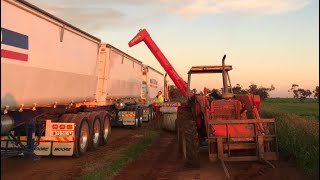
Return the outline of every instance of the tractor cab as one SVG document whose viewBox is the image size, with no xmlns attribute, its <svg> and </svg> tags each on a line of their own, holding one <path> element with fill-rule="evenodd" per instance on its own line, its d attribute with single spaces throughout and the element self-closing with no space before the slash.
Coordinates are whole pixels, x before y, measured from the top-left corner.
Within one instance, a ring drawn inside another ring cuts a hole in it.
<svg viewBox="0 0 320 180">
<path fill-rule="evenodd" d="M 231 99 L 233 96 L 231 81 L 229 76 L 228 71 L 232 70 L 232 66 L 230 65 L 225 65 L 224 63 L 226 56 L 227 55 L 224 55 L 222 61 L 222 66 L 193 66 L 188 72 L 188 80 L 187 95 L 189 95 L 192 93 L 188 92 L 190 89 L 191 79 L 191 75 L 194 74 L 205 74 L 216 73 L 220 73 L 222 74 L 223 82 L 223 89 L 222 94 L 220 94 L 217 92 L 212 92 L 207 96 L 209 96 L 215 99 Z M 205 92 L 205 95 L 208 95 L 206 93 Z M 191 97 L 186 97 L 189 98 Z"/>
</svg>

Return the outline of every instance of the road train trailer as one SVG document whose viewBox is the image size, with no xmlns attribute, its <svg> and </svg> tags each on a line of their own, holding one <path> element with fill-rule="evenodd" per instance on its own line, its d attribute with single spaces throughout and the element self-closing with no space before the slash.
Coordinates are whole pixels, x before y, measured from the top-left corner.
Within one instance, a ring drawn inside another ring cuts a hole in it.
<svg viewBox="0 0 320 180">
<path fill-rule="evenodd" d="M 88 150 L 94 150 L 100 145 L 106 144 L 111 133 L 111 126 L 128 126 L 135 128 L 140 127 L 143 121 L 147 121 L 154 117 L 151 105 L 155 99 L 158 90 L 163 90 L 163 74 L 111 45 L 103 42 L 98 38 L 85 32 L 62 20 L 25 1 L 1 0 L 1 134 L 1 157 L 21 154 L 28 155 L 82 156 Z"/>
</svg>

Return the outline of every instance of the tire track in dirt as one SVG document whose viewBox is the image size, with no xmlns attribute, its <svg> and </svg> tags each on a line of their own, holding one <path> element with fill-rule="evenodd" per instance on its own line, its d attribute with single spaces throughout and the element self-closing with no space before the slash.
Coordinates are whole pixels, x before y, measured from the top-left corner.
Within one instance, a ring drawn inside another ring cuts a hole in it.
<svg viewBox="0 0 320 180">
<path fill-rule="evenodd" d="M 7 180 L 31 179 L 40 180 L 44 179 L 53 180 L 60 179 L 64 180 L 75 179 L 83 173 L 104 165 L 118 154 L 120 149 L 128 146 L 134 143 L 139 139 L 139 135 L 143 135 L 152 125 L 152 123 L 146 123 L 140 128 L 135 130 L 123 128 L 113 128 L 108 144 L 104 146 L 100 146 L 97 150 L 90 152 L 80 158 L 64 157 L 44 157 L 37 161 L 24 160 L 20 158 L 1 160 L 1 179 Z M 139 155 L 113 179 L 118 180 L 133 180 L 137 179 L 142 180 L 150 179 L 155 180 L 193 180 L 197 179 L 206 180 L 223 180 L 227 179 L 224 173 L 220 163 L 215 163 L 209 162 L 207 150 L 205 147 L 200 149 L 200 168 L 197 169 L 185 167 L 179 151 L 175 133 L 161 132 L 160 137 Z M 271 179 L 276 180 L 307 180 L 316 178 L 306 177 L 296 166 L 282 160 L 274 163 L 277 168 L 273 169 L 267 165 L 255 162 L 225 162 L 232 179 L 236 180 L 247 179 L 267 180 Z"/>
<path fill-rule="evenodd" d="M 79 158 L 67 157 L 56 157 L 52 156 L 46 157 L 41 157 L 41 159 L 35 161 L 23 159 L 19 157 L 15 158 L 1 160 L 1 179 L 7 180 L 18 179 L 16 180 L 29 178 L 36 179 L 50 179 L 54 180 L 59 179 L 75 179 L 83 173 L 91 170 L 103 165 L 107 161 L 111 159 L 120 149 L 125 147 L 137 141 L 138 139 L 136 135 L 142 134 L 149 128 L 150 124 L 144 124 L 141 128 L 137 129 L 117 128 L 113 128 L 108 144 L 103 146 L 99 146 L 95 151 L 89 151 L 83 156 Z"/>
<path fill-rule="evenodd" d="M 139 155 L 137 157 L 115 176 L 113 180 L 190 180 L 228 180 L 220 162 L 210 162 L 208 156 L 208 151 L 207 147 L 200 148 L 200 168 L 189 168 L 185 166 L 180 153 L 178 153 L 178 146 L 176 137 L 174 133 L 162 132 L 159 139 L 158 139 L 143 152 Z M 312 178 L 305 176 L 296 166 L 291 165 L 287 162 L 281 160 L 277 162 L 273 162 L 276 167 L 275 169 L 266 164 L 258 162 L 225 162 L 226 165 L 231 177 L 230 180 L 248 180 L 252 179 L 257 180 L 312 180 Z"/>
<path fill-rule="evenodd" d="M 179 173 L 187 169 L 184 165 L 177 150 L 176 138 L 174 134 L 167 132 L 162 132 L 159 139 L 150 146 L 143 152 L 131 163 L 120 172 L 113 180 L 151 180 L 149 179 L 158 180 L 164 180 L 179 179 Z M 199 173 L 197 170 L 190 168 L 189 171 L 189 179 L 199 179 Z"/>
</svg>

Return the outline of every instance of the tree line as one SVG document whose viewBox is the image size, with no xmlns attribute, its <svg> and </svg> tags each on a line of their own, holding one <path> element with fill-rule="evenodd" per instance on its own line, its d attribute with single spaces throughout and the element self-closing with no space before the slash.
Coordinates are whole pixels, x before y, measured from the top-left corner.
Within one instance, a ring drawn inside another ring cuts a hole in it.
<svg viewBox="0 0 320 180">
<path fill-rule="evenodd" d="M 290 88 L 288 91 L 288 92 L 292 92 L 293 94 L 293 98 L 302 100 L 302 101 L 308 97 L 311 97 L 312 93 L 313 95 L 314 93 L 313 98 L 319 100 L 319 86 L 316 86 L 315 91 L 314 89 L 311 93 L 311 90 L 307 89 L 300 88 L 298 84 L 292 84 L 291 90 Z"/>
<path fill-rule="evenodd" d="M 257 84 L 252 83 L 248 88 L 244 88 L 239 84 L 235 84 L 237 85 L 232 87 L 232 90 L 234 94 L 246 94 L 250 93 L 255 95 L 259 95 L 262 100 L 266 100 L 265 99 L 270 97 L 270 92 L 275 90 L 274 84 L 269 87 L 265 87 L 256 85 Z M 290 90 L 287 91 L 289 92 L 293 92 L 293 98 L 299 99 L 302 100 L 306 99 L 307 97 L 311 97 L 312 94 L 314 94 L 314 99 L 315 99 L 319 100 L 319 86 L 316 86 L 315 90 L 311 91 L 308 89 L 299 88 L 299 85 L 295 84 L 292 84 L 292 86 Z M 173 99 L 175 99 L 183 97 L 183 96 L 179 90 L 175 85 L 170 85 L 169 88 L 169 97 Z M 213 88 L 208 90 L 208 94 L 214 92 L 221 96 L 222 92 L 222 89 L 217 89 Z M 191 91 L 195 94 L 197 93 L 197 92 L 196 88 Z M 203 94 L 202 90 L 198 93 Z"/>
</svg>

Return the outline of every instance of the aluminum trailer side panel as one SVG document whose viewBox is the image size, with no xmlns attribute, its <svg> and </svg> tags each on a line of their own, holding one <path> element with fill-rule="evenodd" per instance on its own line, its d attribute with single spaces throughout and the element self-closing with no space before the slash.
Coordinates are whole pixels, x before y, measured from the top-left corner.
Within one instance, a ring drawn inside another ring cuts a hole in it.
<svg viewBox="0 0 320 180">
<path fill-rule="evenodd" d="M 147 70 L 144 79 L 146 80 L 147 88 L 146 99 L 148 99 L 150 101 L 154 101 L 156 98 L 158 91 L 162 91 L 163 96 L 164 94 L 164 75 L 158 71 L 149 66 L 147 66 Z"/>
<path fill-rule="evenodd" d="M 109 45 L 106 47 L 108 52 L 106 57 L 108 62 L 107 63 L 105 72 L 106 82 L 105 87 L 106 91 L 105 93 L 107 98 L 141 98 L 142 69 L 142 63 L 131 57 L 127 55 L 121 51 Z"/>
<path fill-rule="evenodd" d="M 87 35 L 67 25 L 17 1 L 13 1 L 1 0 L 1 94 L 1 111 L 6 106 L 10 106 L 10 110 L 18 109 L 22 104 L 26 108 L 33 107 L 35 103 L 37 107 L 50 106 L 56 102 L 59 104 L 66 104 L 72 102 L 80 102 L 94 100 L 97 86 L 97 75 L 96 70 L 100 40 Z M 19 54 L 11 52 L 18 52 Z"/>
</svg>

